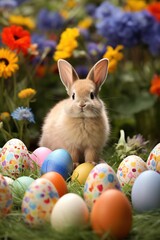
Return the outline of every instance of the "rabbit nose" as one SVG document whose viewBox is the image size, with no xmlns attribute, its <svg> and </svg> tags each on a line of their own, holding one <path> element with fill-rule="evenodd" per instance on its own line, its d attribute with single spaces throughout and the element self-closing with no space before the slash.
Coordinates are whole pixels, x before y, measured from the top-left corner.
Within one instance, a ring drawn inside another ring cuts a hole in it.
<svg viewBox="0 0 160 240">
<path fill-rule="evenodd" d="M 87 105 L 84 103 L 85 102 L 81 103 L 78 105 L 82 108 L 83 108 Z"/>
</svg>

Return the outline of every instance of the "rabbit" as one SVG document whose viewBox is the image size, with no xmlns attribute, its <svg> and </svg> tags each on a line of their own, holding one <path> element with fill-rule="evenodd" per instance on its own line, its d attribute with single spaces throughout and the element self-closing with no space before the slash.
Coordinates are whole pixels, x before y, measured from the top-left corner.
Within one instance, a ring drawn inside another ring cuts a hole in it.
<svg viewBox="0 0 160 240">
<path fill-rule="evenodd" d="M 69 98 L 61 101 L 58 103 L 50 110 L 45 119 L 42 128 L 42 134 L 39 142 L 39 146 L 47 147 L 52 150 L 59 149 L 64 149 L 68 151 L 72 157 L 73 163 L 78 164 L 85 162 L 91 162 L 98 163 L 100 159 L 100 154 L 108 139 L 110 132 L 110 125 L 108 116 L 103 101 L 98 96 L 99 91 L 106 78 L 108 70 L 108 59 L 104 58 L 96 63 L 91 69 L 85 79 L 80 79 L 76 71 L 69 62 L 63 59 L 58 59 L 58 69 L 61 80 L 64 85 L 69 96 Z"/>
</svg>

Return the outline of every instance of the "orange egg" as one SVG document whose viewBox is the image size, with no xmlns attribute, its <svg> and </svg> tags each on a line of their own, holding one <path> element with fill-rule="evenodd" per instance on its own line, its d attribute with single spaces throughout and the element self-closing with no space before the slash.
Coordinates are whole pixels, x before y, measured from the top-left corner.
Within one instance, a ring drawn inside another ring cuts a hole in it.
<svg viewBox="0 0 160 240">
<path fill-rule="evenodd" d="M 68 192 L 67 185 L 66 181 L 64 179 L 59 173 L 55 172 L 48 172 L 44 174 L 40 177 L 43 178 L 50 180 L 53 184 L 57 190 L 57 191 L 59 195 L 59 197 L 60 197 L 67 193 Z"/>
<path fill-rule="evenodd" d="M 114 189 L 109 189 L 102 193 L 99 198 L 95 202 L 91 211 L 91 224 L 94 231 L 100 235 L 102 235 L 107 232 L 113 237 L 117 238 L 118 239 L 122 239 L 128 235 L 131 229 L 132 225 L 132 210 L 131 205 L 128 199 L 121 191 Z"/>
</svg>

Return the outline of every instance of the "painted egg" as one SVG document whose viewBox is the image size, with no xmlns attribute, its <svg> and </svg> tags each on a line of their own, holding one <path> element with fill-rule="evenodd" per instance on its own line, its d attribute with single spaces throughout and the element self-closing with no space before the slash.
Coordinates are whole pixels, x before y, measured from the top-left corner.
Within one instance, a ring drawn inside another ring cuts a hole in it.
<svg viewBox="0 0 160 240">
<path fill-rule="evenodd" d="M 12 193 L 14 205 L 20 206 L 22 202 L 22 200 L 26 191 L 31 184 L 34 180 L 34 179 L 28 176 L 22 176 L 18 178 L 13 182 L 12 186 L 11 190 L 12 188 Z"/>
<path fill-rule="evenodd" d="M 41 178 L 39 178 L 33 182 L 29 187 L 25 193 L 22 203 L 22 212 L 24 221 L 28 224 L 32 226 L 37 226 L 45 223 L 49 221 L 50 221 L 50 216 L 53 208 L 59 197 L 56 189 L 52 183 L 47 179 Z"/>
<path fill-rule="evenodd" d="M 148 159 L 147 160 L 147 167 L 149 170 L 153 170 L 158 172 L 159 174 L 160 172 L 160 143 L 158 143 L 153 149 L 149 155 Z"/>
<path fill-rule="evenodd" d="M 12 186 L 12 185 L 14 181 L 13 179 L 7 176 L 3 176 L 7 182 L 8 185 L 11 186 Z"/>
<path fill-rule="evenodd" d="M 117 176 L 122 187 L 126 185 L 127 184 L 131 186 L 132 186 L 135 180 L 139 175 L 141 173 L 146 170 L 147 170 L 146 163 L 138 156 L 134 155 L 130 155 L 123 159 L 123 160 L 120 164 L 117 171 Z"/>
<path fill-rule="evenodd" d="M 77 228 L 83 227 L 81 228 L 86 227 L 86 226 L 89 222 L 89 211 L 85 202 L 80 196 L 74 193 L 67 193 L 58 200 L 52 211 L 51 218 L 51 224 L 54 229 L 58 231 L 62 231 L 67 229 L 68 228 L 79 227 Z"/>
<path fill-rule="evenodd" d="M 101 163 L 97 165 L 96 165 L 91 171 L 88 176 L 84 186 L 84 199 L 89 209 L 91 209 L 93 205 L 97 199 L 105 190 L 114 188 L 119 189 L 120 189 L 120 184 L 116 175 L 114 171 L 111 166 L 110 166 L 106 163 Z"/>
<path fill-rule="evenodd" d="M 43 163 L 41 169 L 41 173 L 43 174 L 47 172 L 53 171 L 57 172 L 63 176 L 65 180 L 70 177 L 73 170 L 73 162 L 71 156 L 68 151 L 67 151 L 64 149 L 57 149 L 55 150 L 49 154 L 48 154 Z"/>
<path fill-rule="evenodd" d="M 2 217 L 8 214 L 11 210 L 13 201 L 12 202 L 12 197 L 11 190 L 4 177 L 0 174 L 0 217 Z"/>
<path fill-rule="evenodd" d="M 40 147 L 36 149 L 31 153 L 33 154 L 30 154 L 30 158 L 39 166 L 41 167 L 43 162 L 44 162 L 44 161 L 48 154 L 52 152 L 53 151 L 46 147 Z"/>
<path fill-rule="evenodd" d="M 136 180 L 135 181 L 132 188 L 131 197 L 133 207 L 137 212 L 141 212 L 150 211 L 157 209 L 160 209 L 160 174 L 152 170 L 148 170 L 140 174 Z"/>
<path fill-rule="evenodd" d="M 89 174 L 93 168 L 95 166 L 92 163 L 86 162 L 84 163 L 83 163 L 76 167 L 77 168 L 73 171 L 71 179 L 73 181 L 77 181 L 81 184 L 84 184 Z"/>
<path fill-rule="evenodd" d="M 122 192 L 115 189 L 110 189 L 101 194 L 101 195 L 97 200 L 93 206 L 93 207 L 91 211 L 91 225 L 94 231 L 95 232 L 99 235 L 107 234 L 107 239 L 124 239 L 129 233 L 131 229 L 132 225 L 132 208 L 130 203 L 127 197 Z"/>
<path fill-rule="evenodd" d="M 15 177 L 17 177 L 25 170 L 29 168 L 30 160 L 29 154 L 27 149 L 25 145 L 21 140 L 14 138 L 10 140 L 3 146 L 1 153 L 0 151 L 0 166 L 2 167 L 3 171 L 2 173 L 6 175 L 11 175 Z"/>
</svg>

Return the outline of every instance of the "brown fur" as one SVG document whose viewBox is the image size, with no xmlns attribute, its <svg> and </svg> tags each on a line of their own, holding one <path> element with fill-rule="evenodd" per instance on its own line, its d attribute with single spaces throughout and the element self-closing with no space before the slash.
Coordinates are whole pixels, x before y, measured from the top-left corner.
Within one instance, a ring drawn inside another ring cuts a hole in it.
<svg viewBox="0 0 160 240">
<path fill-rule="evenodd" d="M 59 71 L 61 79 L 65 86 L 70 97 L 60 102 L 52 108 L 45 118 L 44 124 L 42 130 L 42 135 L 40 140 L 39 145 L 47 147 L 53 150 L 60 148 L 66 149 L 71 155 L 74 162 L 78 163 L 86 161 L 87 162 L 98 162 L 100 153 L 105 145 L 109 135 L 110 129 L 109 122 L 106 110 L 103 102 L 99 99 L 98 94 L 99 89 L 105 80 L 107 73 L 107 69 L 108 63 L 107 59 L 102 59 L 91 69 L 86 79 L 79 79 L 77 74 L 73 67 L 65 60 L 59 60 Z M 94 95 L 94 99 L 91 98 L 91 91 Z M 73 97 L 73 92 L 74 94 L 74 100 Z"/>
</svg>

